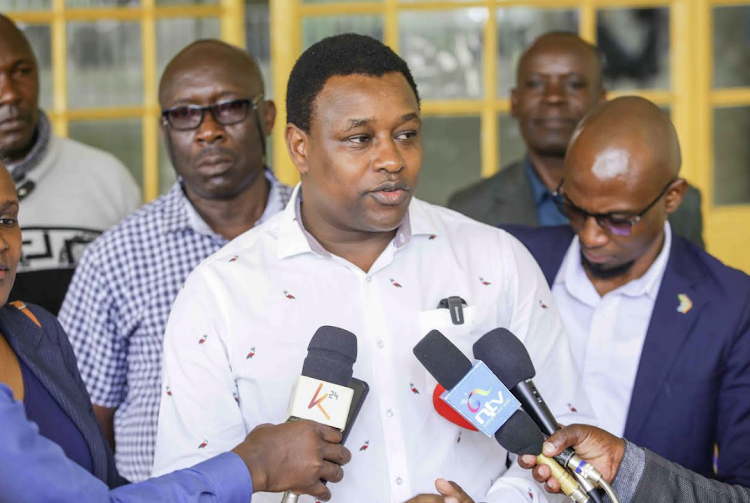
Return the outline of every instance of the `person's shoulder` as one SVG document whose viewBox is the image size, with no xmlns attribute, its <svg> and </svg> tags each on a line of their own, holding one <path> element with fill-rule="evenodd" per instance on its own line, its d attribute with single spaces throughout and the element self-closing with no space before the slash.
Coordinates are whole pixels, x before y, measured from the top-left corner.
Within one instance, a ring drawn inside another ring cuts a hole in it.
<svg viewBox="0 0 750 503">
<path fill-rule="evenodd" d="M 506 231 L 471 218 L 458 211 L 414 198 L 411 203 L 410 212 L 410 218 L 422 221 L 416 225 L 417 230 L 426 225 L 435 230 L 446 234 L 452 247 L 466 247 L 474 249 L 482 243 L 497 242 L 503 242 L 513 238 Z M 411 222 L 413 230 L 416 222 Z"/>
<path fill-rule="evenodd" d="M 76 164 L 86 169 L 105 170 L 114 170 L 119 173 L 122 170 L 127 171 L 127 169 L 121 161 L 111 153 L 83 143 L 70 138 L 59 137 L 55 137 L 55 141 L 59 143 L 64 160 L 74 160 Z"/>
<path fill-rule="evenodd" d="M 501 170 L 497 173 L 491 176 L 478 181 L 453 193 L 449 198 L 448 207 L 460 210 L 464 206 L 468 205 L 473 206 L 484 200 L 495 196 L 499 187 L 503 185 L 505 180 L 514 174 L 514 171 L 523 168 L 523 164 L 519 161 L 511 164 Z"/>
<path fill-rule="evenodd" d="M 676 264 L 677 269 L 694 271 L 703 278 L 702 283 L 711 287 L 725 296 L 734 298 L 743 297 L 750 299 L 750 276 L 744 272 L 725 264 L 719 259 L 685 238 L 673 234 L 672 256 L 681 263 Z"/>
</svg>

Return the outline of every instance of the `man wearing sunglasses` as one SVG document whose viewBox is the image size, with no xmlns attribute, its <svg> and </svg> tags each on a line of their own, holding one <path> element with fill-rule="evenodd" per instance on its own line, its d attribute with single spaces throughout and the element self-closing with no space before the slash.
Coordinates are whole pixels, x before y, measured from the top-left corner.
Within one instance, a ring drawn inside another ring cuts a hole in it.
<svg viewBox="0 0 750 503">
<path fill-rule="evenodd" d="M 586 42 L 574 33 L 554 32 L 543 35 L 531 44 L 518 62 L 516 87 L 511 91 L 511 114 L 518 122 L 526 153 L 524 159 L 504 167 L 496 174 L 454 194 L 449 201 L 449 207 L 475 219 L 493 226 L 515 224 L 538 226 L 552 226 L 567 223 L 567 218 L 556 209 L 552 193 L 560 182 L 566 149 L 576 126 L 583 116 L 607 98 L 603 82 L 603 64 L 596 47 Z M 675 233 L 689 239 L 703 248 L 700 191 L 688 185 L 688 190 L 678 211 L 670 215 L 669 219 Z"/>
<path fill-rule="evenodd" d="M 681 157 L 676 132 L 668 117 L 655 105 L 641 98 L 625 97 L 604 104 L 588 115 L 576 129 L 567 153 L 561 181 L 554 195 L 556 204 L 569 219 L 571 226 L 536 228 L 507 227 L 531 250 L 551 287 L 569 337 L 572 358 L 583 377 L 584 386 L 601 427 L 700 474 L 734 484 L 750 486 L 750 296 L 750 276 L 730 268 L 672 231 L 667 217 L 678 209 L 687 191 L 687 182 L 679 176 Z M 719 451 L 716 474 L 713 467 L 714 445 Z"/>
<path fill-rule="evenodd" d="M 276 112 L 273 102 L 265 100 L 261 72 L 251 57 L 245 52 L 216 40 L 203 40 L 188 46 L 169 63 L 160 82 L 159 98 L 162 109 L 160 123 L 163 141 L 179 179 L 167 193 L 133 214 L 117 227 L 96 240 L 84 255 L 61 310 L 60 319 L 70 337 L 78 357 L 80 370 L 106 435 L 115 448 L 117 466 L 122 475 L 132 481 L 145 480 L 151 472 L 160 397 L 162 339 L 174 297 L 193 268 L 232 239 L 268 219 L 286 206 L 292 190 L 278 182 L 264 163 L 266 138 L 274 124 Z"/>
</svg>

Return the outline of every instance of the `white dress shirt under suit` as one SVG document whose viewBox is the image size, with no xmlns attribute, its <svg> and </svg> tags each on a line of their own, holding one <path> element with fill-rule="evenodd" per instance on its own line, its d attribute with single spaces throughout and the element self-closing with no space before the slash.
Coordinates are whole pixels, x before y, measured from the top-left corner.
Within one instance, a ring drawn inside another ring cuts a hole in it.
<svg viewBox="0 0 750 503">
<path fill-rule="evenodd" d="M 164 369 L 154 476 L 188 466 L 234 448 L 256 424 L 285 422 L 291 390 L 299 376 L 310 338 L 319 327 L 329 324 L 349 330 L 358 336 L 358 356 L 353 375 L 368 382 L 371 390 L 347 443 L 354 456 L 341 483 L 332 485 L 333 502 L 364 503 L 403 502 L 420 493 L 435 493 L 434 481 L 438 476 L 453 479 L 479 502 L 522 502 L 557 500 L 558 496 L 549 496 L 516 464 L 506 470 L 506 452 L 495 441 L 476 432 L 465 431 L 436 414 L 431 401 L 436 382 L 411 353 L 415 344 L 432 329 L 438 329 L 470 357 L 473 343 L 492 328 L 507 327 L 525 343 L 538 371 L 535 381 L 560 423 L 589 422 L 593 419 L 570 354 L 562 323 L 543 276 L 526 248 L 504 231 L 473 221 L 455 212 L 414 199 L 394 239 L 367 272 L 325 250 L 301 227 L 299 185 L 286 209 L 265 224 L 247 232 L 202 263 L 190 276 L 176 301 L 168 323 L 164 344 Z M 467 301 L 464 325 L 453 325 L 447 309 L 436 309 L 441 299 L 456 295 Z M 255 494 L 254 501 L 278 503 L 280 496 Z"/>
<path fill-rule="evenodd" d="M 641 355 L 651 317 L 668 260 L 671 246 L 671 229 L 669 223 L 665 223 L 665 240 L 661 251 L 652 265 L 644 275 L 602 296 L 598 294 L 582 266 L 579 239 L 574 238 L 564 258 L 552 289 L 566 329 L 575 365 L 583 380 L 583 387 L 595 413 L 599 426 L 615 435 L 623 436 Z"/>
</svg>

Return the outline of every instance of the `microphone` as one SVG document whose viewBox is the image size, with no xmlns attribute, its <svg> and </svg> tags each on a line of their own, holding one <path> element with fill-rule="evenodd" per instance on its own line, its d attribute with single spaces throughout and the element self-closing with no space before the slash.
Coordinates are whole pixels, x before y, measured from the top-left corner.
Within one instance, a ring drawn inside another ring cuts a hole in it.
<svg viewBox="0 0 750 503">
<path fill-rule="evenodd" d="M 535 376 L 535 369 L 528 352 L 522 342 L 507 329 L 499 328 L 491 331 L 480 338 L 473 346 L 474 357 L 485 363 L 510 390 L 521 403 L 524 409 L 546 435 L 551 435 L 560 428 L 558 423 L 531 379 Z M 588 481 L 601 485 L 603 477 L 593 466 L 577 456 L 571 447 L 554 458 L 563 466 L 570 468 L 575 474 Z M 591 484 L 584 483 L 587 492 L 594 502 L 601 502 L 601 497 Z"/>
<path fill-rule="evenodd" d="M 357 357 L 357 337 L 347 330 L 330 326 L 323 326 L 316 331 L 308 346 L 308 354 L 303 363 L 302 374 L 296 385 L 290 402 L 288 423 L 300 419 L 307 419 L 343 430 L 345 428 L 354 392 L 347 384 L 352 380 L 353 366 Z M 296 503 L 300 495 L 287 491 L 282 498 L 282 503 Z"/>
<path fill-rule="evenodd" d="M 476 362 L 473 366 L 468 358 L 439 331 L 433 329 L 415 347 L 413 351 L 416 357 L 433 377 L 447 390 L 441 398 L 457 411 L 474 427 L 489 436 L 494 436 L 497 442 L 509 452 L 520 455 L 529 454 L 537 456 L 537 462 L 549 465 L 560 483 L 564 493 L 578 503 L 588 502 L 589 498 L 580 488 L 577 482 L 561 467 L 555 461 L 541 455 L 544 436 L 528 415 L 520 408 L 520 404 L 510 396 L 503 401 L 503 391 L 510 395 L 507 389 L 482 362 Z M 498 390 L 499 399 L 494 398 L 494 390 Z M 480 383 L 480 387 L 475 389 L 476 383 Z M 487 428 L 488 424 L 493 424 L 492 428 Z"/>
</svg>

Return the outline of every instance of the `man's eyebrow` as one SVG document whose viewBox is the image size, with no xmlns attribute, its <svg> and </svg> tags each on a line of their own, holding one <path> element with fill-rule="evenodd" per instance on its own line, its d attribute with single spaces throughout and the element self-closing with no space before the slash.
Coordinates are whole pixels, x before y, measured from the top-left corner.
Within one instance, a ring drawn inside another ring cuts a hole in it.
<svg viewBox="0 0 750 503">
<path fill-rule="evenodd" d="M 343 134 L 357 128 L 360 127 L 366 126 L 374 122 L 374 118 L 357 118 L 355 119 L 349 119 L 346 126 L 342 131 Z"/>
<path fill-rule="evenodd" d="M 4 202 L 0 203 L 0 212 L 4 212 L 10 209 L 16 209 L 20 206 L 19 205 L 18 201 L 14 200 L 7 200 Z"/>
<path fill-rule="evenodd" d="M 410 112 L 412 113 L 408 113 L 401 116 L 401 121 L 406 122 L 413 120 L 417 120 L 421 125 L 421 120 L 418 113 L 416 112 Z"/>
</svg>

